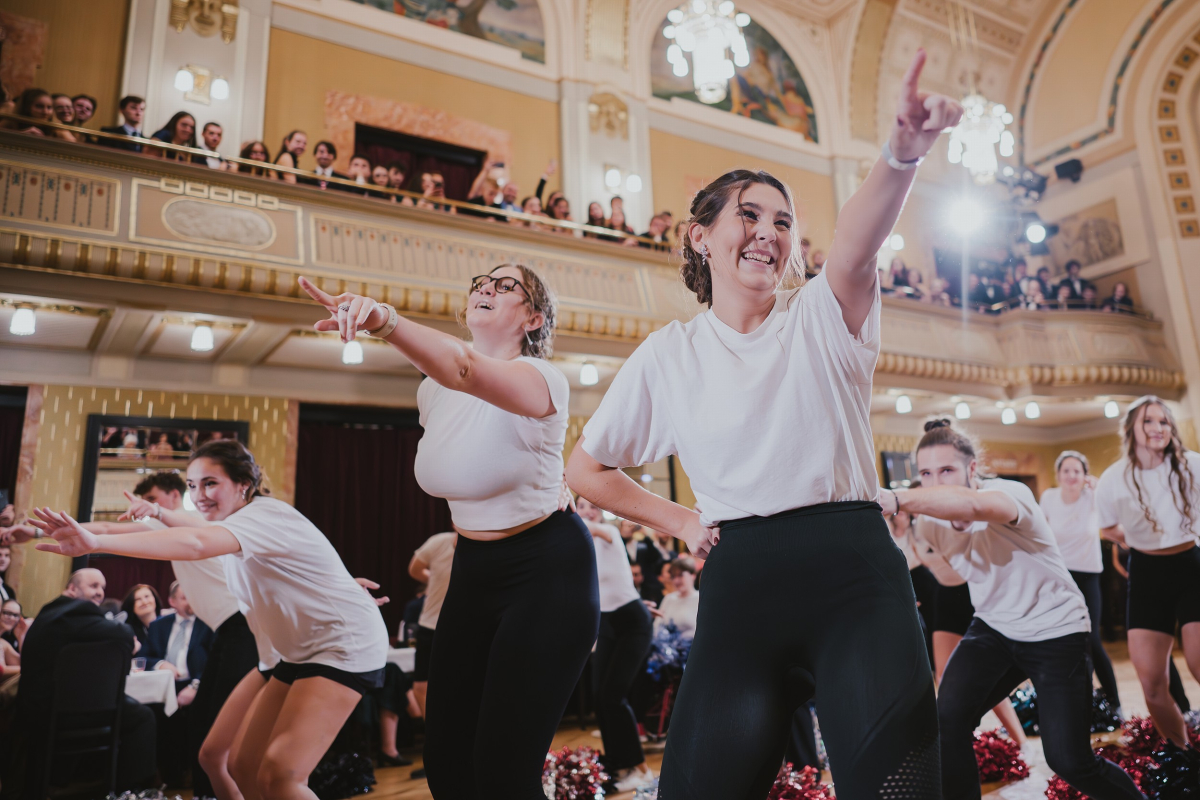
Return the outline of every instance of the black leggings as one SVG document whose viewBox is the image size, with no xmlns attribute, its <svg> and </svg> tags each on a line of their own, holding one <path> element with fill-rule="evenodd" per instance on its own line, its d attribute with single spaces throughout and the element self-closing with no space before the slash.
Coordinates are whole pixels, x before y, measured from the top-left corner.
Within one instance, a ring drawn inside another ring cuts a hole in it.
<svg viewBox="0 0 1200 800">
<path fill-rule="evenodd" d="M 1102 573 L 1091 573 L 1071 571 L 1070 573 L 1083 595 L 1089 612 L 1091 623 L 1091 631 L 1089 640 L 1090 652 L 1093 667 L 1102 689 L 1109 702 L 1115 707 L 1121 706 L 1117 682 L 1110 659 L 1103 645 L 1100 633 L 1102 604 L 1100 580 Z"/>
<path fill-rule="evenodd" d="M 192 704 L 191 715 L 194 759 L 225 702 L 241 680 L 259 664 L 255 637 L 242 613 L 238 612 L 231 616 L 216 629 L 201 683 Z M 193 760 L 192 767 L 194 797 L 205 797 L 214 795 L 209 778 L 197 762 Z"/>
<path fill-rule="evenodd" d="M 628 699 L 629 692 L 651 646 L 652 624 L 649 612 L 642 600 L 635 600 L 611 612 L 602 613 L 592 673 L 597 717 L 604 747 L 604 765 L 610 771 L 630 768 L 642 763 L 644 756 L 637 729 L 637 720 Z"/>
<path fill-rule="evenodd" d="M 838 800 L 887 797 L 893 800 L 932 800 L 941 797 L 936 711 L 932 673 L 922 638 L 914 594 L 905 559 L 893 541 L 876 503 L 844 502 L 805 507 L 768 518 L 751 518 L 722 524 L 721 539 L 705 565 L 696 634 L 671 721 L 660 781 L 659 800 L 763 800 L 782 762 L 794 712 L 815 697 Z"/>
<path fill-rule="evenodd" d="M 599 608 L 595 552 L 588 529 L 574 512 L 556 512 L 531 529 L 499 541 L 481 542 L 458 536 L 449 584 L 434 636 L 428 687 L 424 763 L 431 793 L 439 800 L 544 800 L 541 779 L 544 761 L 559 723 L 598 634 Z"/>
</svg>

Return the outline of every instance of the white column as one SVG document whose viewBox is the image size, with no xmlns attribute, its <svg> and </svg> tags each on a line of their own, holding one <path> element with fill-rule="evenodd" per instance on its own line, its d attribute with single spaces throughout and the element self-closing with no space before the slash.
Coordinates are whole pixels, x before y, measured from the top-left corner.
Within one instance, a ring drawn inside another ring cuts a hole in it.
<svg viewBox="0 0 1200 800">
<path fill-rule="evenodd" d="M 834 157 L 833 162 L 833 181 L 836 205 L 839 211 L 857 189 L 860 183 L 859 176 L 859 161 L 853 158 L 843 157 Z"/>
</svg>

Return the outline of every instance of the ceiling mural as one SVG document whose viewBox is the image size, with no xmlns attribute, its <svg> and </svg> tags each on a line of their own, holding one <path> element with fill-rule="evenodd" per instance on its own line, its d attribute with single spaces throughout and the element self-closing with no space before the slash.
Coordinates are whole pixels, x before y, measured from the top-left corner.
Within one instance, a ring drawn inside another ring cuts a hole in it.
<svg viewBox="0 0 1200 800">
<path fill-rule="evenodd" d="M 537 0 L 354 0 L 357 2 L 453 31 L 500 44 L 520 51 L 523 58 L 545 64 L 545 41 L 543 21 Z"/>
</svg>

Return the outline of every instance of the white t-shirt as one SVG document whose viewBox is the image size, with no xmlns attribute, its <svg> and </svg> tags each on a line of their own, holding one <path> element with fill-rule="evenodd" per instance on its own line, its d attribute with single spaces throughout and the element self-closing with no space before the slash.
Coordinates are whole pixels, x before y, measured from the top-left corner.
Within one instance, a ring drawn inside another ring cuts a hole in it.
<svg viewBox="0 0 1200 800">
<path fill-rule="evenodd" d="M 593 534 L 592 538 L 595 549 L 598 574 L 599 598 L 601 612 L 612 612 L 631 602 L 641 600 L 634 585 L 628 552 L 617 528 L 611 525 L 585 521 L 589 529 L 598 529 L 609 536 L 612 541 L 606 541 L 601 537 Z"/>
<path fill-rule="evenodd" d="M 937 523 L 936 521 L 922 517 L 915 517 L 908 537 L 910 541 L 912 551 L 918 561 L 929 569 L 939 584 L 946 587 L 956 587 L 965 584 L 966 580 L 956 572 L 946 556 L 940 552 L 930 541 L 927 534 L 928 527 Z"/>
<path fill-rule="evenodd" d="M 674 592 L 663 597 L 659 609 L 664 616 L 655 620 L 655 628 L 660 627 L 672 621 L 682 636 L 686 638 L 694 638 L 697 622 L 699 602 L 699 590 L 694 590 L 685 598 L 678 592 Z"/>
<path fill-rule="evenodd" d="M 223 557 L 228 586 L 235 596 L 251 610 L 282 659 L 290 663 L 312 663 L 326 665 L 357 674 L 384 668 L 389 645 L 385 623 L 375 602 L 349 574 L 331 543 L 309 520 L 291 506 L 274 498 L 260 497 L 216 524 L 229 530 L 240 542 L 241 550 Z"/>
<path fill-rule="evenodd" d="M 1186 520 L 1177 505 L 1181 490 L 1176 481 L 1170 480 L 1171 470 L 1169 459 L 1152 470 L 1137 470 L 1142 496 L 1158 525 L 1159 530 L 1147 519 L 1137 499 L 1137 494 L 1127 470 L 1129 463 L 1128 458 L 1122 458 L 1103 472 L 1097 487 L 1097 509 L 1100 528 L 1106 528 L 1120 523 L 1125 532 L 1128 546 L 1143 551 L 1164 549 L 1189 542 L 1197 542 L 1197 533 L 1187 531 Z M 1184 457 L 1200 488 L 1200 454 L 1188 450 Z M 1195 520 L 1193 531 L 1200 530 L 1200 491 L 1190 497 Z"/>
<path fill-rule="evenodd" d="M 1014 500 L 1018 510 L 1017 519 L 1011 523 L 976 522 L 965 532 L 954 531 L 950 523 L 922 516 L 919 523 L 923 537 L 946 557 L 957 573 L 966 579 L 976 616 L 1010 640 L 1032 642 L 1041 641 L 1090 630 L 1090 618 L 1083 596 L 1066 568 L 1049 525 L 1030 489 L 1022 483 L 1000 479 L 982 480 L 980 491 L 1000 491 Z"/>
<path fill-rule="evenodd" d="M 676 454 L 690 479 L 704 524 L 770 514 L 825 502 L 876 499 L 879 489 L 869 417 L 872 377 L 879 351 L 880 305 L 877 280 L 873 304 L 858 337 L 849 335 L 841 310 L 823 272 L 800 289 L 779 293 L 770 315 L 755 331 L 742 335 L 725 324 L 709 309 L 686 323 L 673 322 L 648 337 L 625 362 L 584 431 L 584 448 L 595 460 L 609 467 L 639 466 Z"/>
<path fill-rule="evenodd" d="M 220 557 L 194 561 L 171 561 L 175 575 L 196 615 L 214 632 L 239 609 L 237 601 L 227 586 L 223 563 Z M 191 518 L 193 527 L 206 527 L 211 524 L 197 513 L 179 511 L 175 512 Z M 169 527 L 155 518 L 146 518 L 138 521 L 152 530 L 164 529 Z"/>
<path fill-rule="evenodd" d="M 563 477 L 563 451 L 568 420 L 569 384 L 564 374 L 544 359 L 522 356 L 517 359 L 534 365 L 545 378 L 555 410 L 550 416 L 540 419 L 515 415 L 474 396 L 445 388 L 431 379 L 423 380 L 417 392 L 420 422 L 424 429 L 415 460 L 415 476 L 421 488 L 431 495 L 447 499 L 455 526 L 464 530 L 497 530 L 512 527 L 544 516 L 556 510 Z"/>
<path fill-rule="evenodd" d="M 1099 532 L 1100 527 L 1096 507 L 1094 491 L 1085 487 L 1077 501 L 1068 505 L 1063 501 L 1061 488 L 1048 488 L 1042 495 L 1040 505 L 1054 534 L 1065 564 L 1069 570 L 1086 573 L 1101 573 L 1103 569 Z"/>
<path fill-rule="evenodd" d="M 446 532 L 432 535 L 414 554 L 419 560 L 428 565 L 429 579 L 427 583 L 426 594 L 418 624 L 429 629 L 435 629 L 445 597 L 450 577 L 458 533 Z"/>
</svg>

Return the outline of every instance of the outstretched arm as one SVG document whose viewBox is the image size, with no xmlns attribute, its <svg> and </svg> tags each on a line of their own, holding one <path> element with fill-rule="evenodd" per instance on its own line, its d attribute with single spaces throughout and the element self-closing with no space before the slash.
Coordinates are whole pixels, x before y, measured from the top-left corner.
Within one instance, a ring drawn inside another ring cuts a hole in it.
<svg viewBox="0 0 1200 800">
<path fill-rule="evenodd" d="M 894 169 L 882 156 L 876 162 L 863 184 L 846 203 L 839 213 L 835 235 L 824 270 L 831 288 L 838 299 L 847 328 L 856 336 L 865 322 L 874 298 L 875 286 L 875 258 L 879 249 L 890 234 L 899 216 L 915 175 L 915 170 Z M 949 97 L 918 92 L 918 81 L 926 59 L 925 51 L 919 48 L 902 82 L 895 125 L 888 141 L 895 160 L 913 163 L 926 155 L 943 130 L 957 125 L 962 116 L 962 106 Z"/>
<path fill-rule="evenodd" d="M 964 486 L 932 486 L 897 491 L 887 490 L 881 492 L 881 506 L 885 515 L 890 515 L 900 511 L 924 515 L 948 521 L 975 521 L 1005 523 L 1015 522 L 1019 516 L 1019 509 L 1016 502 L 1005 493 L 998 491 L 980 491 Z"/>
<path fill-rule="evenodd" d="M 204 559 L 241 551 L 239 540 L 228 530 L 219 526 L 199 528 L 172 528 L 165 530 L 130 533 L 120 536 L 106 536 L 102 539 L 82 526 L 65 512 L 54 512 L 48 508 L 34 509 L 38 519 L 31 523 L 54 539 L 54 543 L 38 543 L 37 549 L 73 557 L 99 552 L 146 559 L 187 561 Z"/>
<path fill-rule="evenodd" d="M 526 362 L 493 358 L 478 353 L 461 339 L 399 316 L 395 329 L 385 338 L 423 373 L 444 387 L 473 395 L 508 412 L 528 417 L 543 418 L 556 412 L 547 383 L 537 368 Z M 339 331 L 344 342 L 352 341 L 359 330 L 377 330 L 388 322 L 389 312 L 371 298 L 350 293 L 333 296 L 327 294 L 306 278 L 299 278 L 302 288 L 331 314 L 330 318 L 316 323 L 315 328 L 321 331 Z"/>
</svg>

